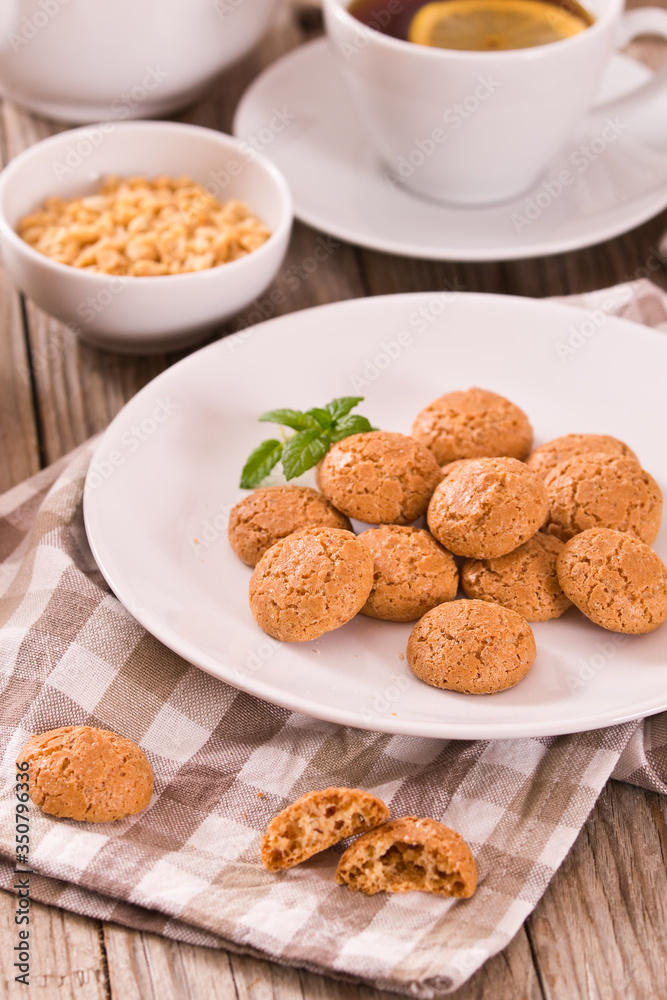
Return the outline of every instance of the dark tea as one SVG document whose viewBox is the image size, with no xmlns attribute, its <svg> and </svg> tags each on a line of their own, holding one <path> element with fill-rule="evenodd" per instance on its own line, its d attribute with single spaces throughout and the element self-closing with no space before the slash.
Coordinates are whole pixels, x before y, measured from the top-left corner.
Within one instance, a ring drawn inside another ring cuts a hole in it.
<svg viewBox="0 0 667 1000">
<path fill-rule="evenodd" d="M 348 7 L 349 12 L 364 24 L 392 37 L 428 46 L 473 51 L 496 51 L 525 48 L 547 44 L 578 34 L 594 23 L 591 15 L 574 0 L 437 0 L 433 3 L 422 0 L 352 0 Z"/>
</svg>

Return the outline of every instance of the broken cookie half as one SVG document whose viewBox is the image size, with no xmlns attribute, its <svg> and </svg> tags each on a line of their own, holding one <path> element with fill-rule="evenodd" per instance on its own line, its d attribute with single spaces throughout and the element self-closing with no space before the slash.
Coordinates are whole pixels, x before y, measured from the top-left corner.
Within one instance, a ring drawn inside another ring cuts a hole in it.
<svg viewBox="0 0 667 1000">
<path fill-rule="evenodd" d="M 272 872 L 290 868 L 346 838 L 372 830 L 387 820 L 390 812 L 382 800 L 359 789 L 340 787 L 333 787 L 323 790 L 310 792 L 293 802 L 270 822 L 262 839 L 261 856 L 265 867 Z"/>
<path fill-rule="evenodd" d="M 477 881 L 476 865 L 469 847 L 459 834 L 433 819 L 410 816 L 392 820 L 357 839 L 343 854 L 337 867 L 336 881 L 354 891 L 372 894 L 383 891 L 398 892 L 421 890 L 446 896 L 468 898 L 474 893 Z"/>
</svg>

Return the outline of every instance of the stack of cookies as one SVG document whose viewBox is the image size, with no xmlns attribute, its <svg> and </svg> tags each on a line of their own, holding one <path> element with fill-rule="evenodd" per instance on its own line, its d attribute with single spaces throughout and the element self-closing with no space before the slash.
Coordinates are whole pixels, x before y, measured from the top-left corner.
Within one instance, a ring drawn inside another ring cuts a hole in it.
<svg viewBox="0 0 667 1000">
<path fill-rule="evenodd" d="M 508 400 L 490 391 L 475 388 L 445 394 L 417 415 L 411 436 L 382 431 L 355 434 L 334 444 L 318 465 L 318 491 L 296 486 L 259 489 L 236 505 L 230 518 L 229 539 L 238 556 L 254 568 L 250 584 L 250 607 L 261 629 L 281 641 L 309 641 L 343 625 L 358 613 L 393 622 L 417 621 L 409 640 L 406 657 L 415 675 L 433 686 L 472 694 L 493 693 L 513 686 L 528 673 L 537 653 L 530 623 L 559 618 L 573 604 L 599 627 L 634 634 L 655 630 L 667 617 L 667 569 L 651 547 L 657 536 L 662 514 L 662 494 L 657 484 L 625 443 L 606 435 L 568 434 L 531 451 L 533 432 L 525 412 Z M 349 519 L 373 525 L 357 535 Z M 412 524 L 425 514 L 429 531 Z M 456 600 L 460 585 L 466 599 Z"/>
</svg>

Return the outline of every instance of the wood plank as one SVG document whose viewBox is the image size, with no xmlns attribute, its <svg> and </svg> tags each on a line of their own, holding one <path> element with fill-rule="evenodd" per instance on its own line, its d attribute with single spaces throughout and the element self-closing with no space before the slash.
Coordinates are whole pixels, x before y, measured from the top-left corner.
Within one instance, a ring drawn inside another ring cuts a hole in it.
<svg viewBox="0 0 667 1000">
<path fill-rule="evenodd" d="M 149 934 L 129 930 L 113 924 L 104 924 L 104 940 L 109 970 L 109 978 L 112 1000 L 208 1000 L 213 1000 L 218 996 L 235 996 L 233 981 L 227 953 L 185 945 Z"/>
<path fill-rule="evenodd" d="M 26 339 L 21 310 L 20 297 L 2 268 L 0 268 L 0 493 L 4 492 L 38 470 L 40 466 L 37 427 L 33 406 L 32 388 Z M 7 162 L 6 138 L 4 124 L 0 116 L 0 168 Z"/>
<path fill-rule="evenodd" d="M 526 931 L 523 926 L 505 949 L 485 963 L 461 988 L 452 995 L 452 1000 L 531 1000 L 545 1000 Z"/>
<path fill-rule="evenodd" d="M 53 1000 L 108 1000 L 105 958 L 100 938 L 100 924 L 96 921 L 35 902 L 31 903 L 29 948 L 31 954 L 28 990 L 14 979 L 17 972 L 13 967 L 14 960 L 12 948 L 18 943 L 14 921 L 17 896 L 0 889 L 0 995 L 5 1000 L 23 1000 L 27 995 Z"/>
<path fill-rule="evenodd" d="M 667 819 L 666 803 L 640 791 L 611 784 L 534 915 L 504 952 L 487 963 L 454 997 L 458 1000 L 528 998 L 532 1000 L 666 996 L 665 973 L 664 855 L 658 854 L 660 825 Z M 98 923 L 35 904 L 35 938 L 41 942 L 36 961 L 49 977 L 40 988 L 50 998 L 112 996 L 120 1000 L 227 997 L 330 1000 L 379 1000 L 393 996 L 250 958 L 185 945 L 111 925 L 104 925 L 111 993 L 107 994 L 102 947 L 97 942 Z M 539 296 L 581 291 L 633 277 L 649 258 L 667 224 L 667 213 L 632 232 L 596 248 L 539 260 L 483 264 L 429 263 L 358 251 L 342 243 L 321 263 L 313 255 L 319 233 L 297 225 L 288 258 L 272 288 L 228 327 L 233 330 L 258 321 L 267 311 L 276 315 L 323 302 L 369 293 L 450 288 Z M 30 342 L 37 400 L 45 434 L 44 460 L 49 462 L 106 424 L 129 397 L 174 358 L 131 359 L 106 354 L 78 344 L 62 327 L 29 305 Z M 229 130 L 237 98 L 261 68 L 318 29 L 306 8 L 297 22 L 282 15 L 260 49 L 220 80 L 210 98 L 181 115 L 181 120 Z M 18 403 L 0 423 L 0 445 L 18 424 L 18 439 L 26 442 L 25 453 L 14 445 L 9 474 L 19 479 L 36 467 L 36 432 L 25 390 L 10 382 Z M 60 128 L 22 113 L 8 104 L 4 116 L 12 153 Z M 9 370 L 17 372 L 27 357 L 14 306 L 0 285 L 0 309 L 10 308 L 11 344 L 0 334 L 0 380 L 9 357 Z M 12 930 L 13 898 L 3 893 L 0 923 L 2 941 Z M 663 263 L 652 279 L 667 288 L 667 274 Z M 642 863 L 639 874 L 632 850 L 633 840 Z M 6 966 L 0 966 L 0 984 L 7 977 Z M 530 949 L 537 958 L 541 985 Z"/>
<path fill-rule="evenodd" d="M 311 33 L 309 27 L 302 24 L 297 12 L 285 4 L 278 6 L 275 17 L 263 40 L 247 57 L 221 76 L 208 94 L 198 103 L 177 116 L 178 120 L 231 133 L 234 113 L 240 98 L 251 82 L 271 63 L 309 38 Z"/>
<path fill-rule="evenodd" d="M 45 463 L 51 462 L 106 426 L 132 395 L 182 354 L 135 358 L 100 351 L 81 343 L 64 325 L 49 317 L 29 301 L 27 308 L 31 357 L 38 413 L 43 430 Z M 219 332 L 242 329 L 263 319 L 328 301 L 362 295 L 364 290 L 358 275 L 354 248 L 328 239 L 304 226 L 297 225 L 285 262 L 272 286 L 238 317 Z M 261 48 L 232 72 L 222 77 L 210 97 L 181 116 L 181 120 L 229 130 L 236 100 L 251 78 L 278 54 L 303 40 L 304 33 L 282 14 Z M 34 117 L 9 102 L 5 102 L 9 153 L 13 155 L 62 127 Z"/>
<path fill-rule="evenodd" d="M 667 845 L 661 833 L 667 825 L 667 803 L 664 798 L 627 785 L 609 782 L 569 855 L 526 924 L 547 1000 L 574 1000 L 598 997 L 603 1000 L 642 1000 L 667 996 Z"/>
<path fill-rule="evenodd" d="M 262 1000 L 266 997 L 282 1000 L 301 1000 L 302 994 L 298 971 L 273 964 L 210 949 L 195 947 L 152 935 L 107 924 L 104 929 L 104 939 L 109 967 L 112 1000 L 214 1000 L 219 997 L 248 997 L 252 1000 Z"/>
<path fill-rule="evenodd" d="M 667 230 L 667 210 L 660 215 L 628 233 L 602 244 L 565 254 L 527 260 L 484 263 L 435 262 L 388 256 L 374 251 L 361 250 L 360 255 L 369 293 L 425 291 L 445 289 L 536 297 L 576 294 L 646 276 L 667 291 L 667 262 L 659 250 L 660 239 Z"/>
<path fill-rule="evenodd" d="M 252 1000 L 389 1000 L 396 995 L 246 956 L 196 947 L 106 923 L 104 935 L 112 1000 L 213 1000 L 218 997 L 248 997 Z M 451 997 L 455 1000 L 483 1000 L 493 990 L 494 1000 L 543 1000 L 532 958 L 528 938 L 522 929 L 502 954 L 494 957 L 467 983 Z"/>
<path fill-rule="evenodd" d="M 81 344 L 69 328 L 48 316 L 29 301 L 25 304 L 29 332 L 29 350 L 28 361 L 34 386 L 37 417 L 42 429 L 43 441 L 42 464 L 48 464 L 106 426 L 125 401 L 147 381 L 165 367 L 165 358 L 128 359 L 98 351 Z M 8 156 L 14 156 L 37 141 L 62 130 L 65 126 L 37 118 L 8 101 L 3 101 L 3 116 Z M 15 365 L 14 372 L 21 376 L 20 368 Z"/>
</svg>

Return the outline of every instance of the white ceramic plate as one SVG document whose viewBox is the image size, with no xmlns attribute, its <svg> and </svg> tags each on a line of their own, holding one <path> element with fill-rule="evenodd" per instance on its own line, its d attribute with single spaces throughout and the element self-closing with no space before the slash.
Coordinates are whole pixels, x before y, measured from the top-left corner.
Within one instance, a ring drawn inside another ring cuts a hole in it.
<svg viewBox="0 0 667 1000">
<path fill-rule="evenodd" d="M 334 236 L 375 250 L 429 259 L 467 261 L 512 259 L 551 254 L 588 246 L 613 237 L 646 221 L 667 206 L 667 102 L 654 99 L 636 118 L 620 120 L 618 135 L 607 143 L 600 136 L 610 136 L 604 116 L 593 114 L 532 192 L 514 202 L 486 208 L 457 208 L 426 200 L 386 180 L 380 164 L 369 145 L 326 40 L 316 40 L 293 51 L 269 67 L 246 91 L 237 111 L 233 133 L 252 140 L 279 168 L 292 188 L 296 215 L 303 221 Z M 635 89 L 651 75 L 647 69 L 629 57 L 615 56 L 611 61 L 598 98 L 605 102 Z M 566 169 L 573 180 L 558 193 L 557 177 Z"/>
<path fill-rule="evenodd" d="M 647 636 L 622 637 L 597 628 L 572 608 L 561 620 L 535 625 L 538 658 L 528 677 L 512 690 L 493 696 L 469 696 L 433 689 L 413 677 L 403 656 L 411 627 L 362 617 L 312 643 L 284 644 L 270 640 L 256 625 L 248 607 L 249 569 L 236 558 L 226 540 L 227 513 L 241 495 L 237 485 L 245 457 L 274 428 L 257 422 L 258 414 L 280 405 L 307 408 L 347 394 L 366 396 L 360 409 L 376 426 L 408 433 L 418 409 L 443 392 L 476 384 L 507 395 L 531 415 L 538 443 L 568 432 L 605 432 L 626 440 L 661 484 L 667 489 L 667 456 L 665 452 L 667 337 L 642 326 L 548 302 L 477 294 L 423 293 L 353 300 L 299 312 L 270 321 L 206 347 L 160 375 L 129 402 L 104 435 L 91 466 L 85 491 L 85 521 L 95 558 L 116 595 L 151 633 L 186 659 L 235 686 L 276 704 L 334 722 L 393 733 L 452 738 L 500 738 L 560 734 L 608 725 L 667 708 L 667 627 Z M 667 559 L 667 532 L 663 530 L 655 548 Z M 583 345 L 559 357 L 570 341 Z"/>
</svg>

